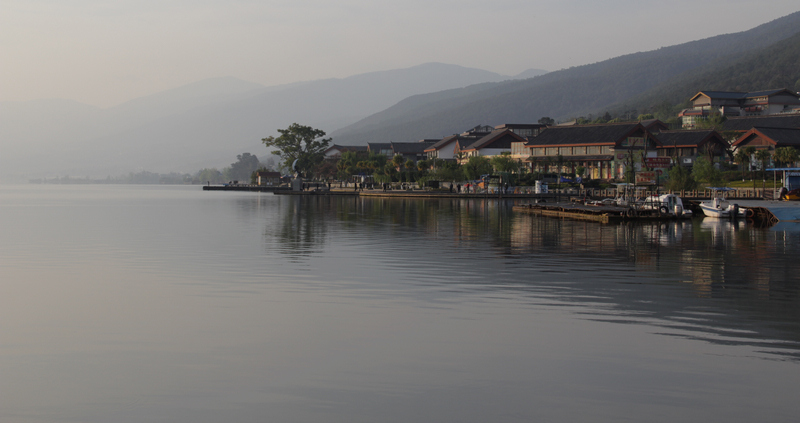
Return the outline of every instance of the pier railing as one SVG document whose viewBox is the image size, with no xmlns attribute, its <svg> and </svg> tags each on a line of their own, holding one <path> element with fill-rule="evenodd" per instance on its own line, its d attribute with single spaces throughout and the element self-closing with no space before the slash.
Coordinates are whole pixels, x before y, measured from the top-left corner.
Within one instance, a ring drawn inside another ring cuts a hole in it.
<svg viewBox="0 0 800 423">
<path fill-rule="evenodd" d="M 772 199 L 776 198 L 775 190 L 771 188 L 736 188 L 732 191 L 726 192 L 725 197 L 729 199 Z M 698 190 L 682 190 L 678 191 L 664 190 L 659 190 L 658 194 L 674 194 L 684 198 L 706 199 L 714 197 L 714 190 L 700 189 Z M 600 198 L 611 198 L 615 197 L 620 193 L 615 189 L 586 189 L 584 190 L 579 190 L 579 196 L 595 197 Z M 646 195 L 654 194 L 654 191 L 648 191 Z"/>
</svg>

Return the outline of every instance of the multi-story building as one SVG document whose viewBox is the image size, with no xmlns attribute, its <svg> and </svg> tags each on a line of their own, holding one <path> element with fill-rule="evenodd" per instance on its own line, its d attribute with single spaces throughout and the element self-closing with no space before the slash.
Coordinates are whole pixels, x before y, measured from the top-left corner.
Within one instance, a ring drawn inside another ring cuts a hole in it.
<svg viewBox="0 0 800 423">
<path fill-rule="evenodd" d="M 679 115 L 682 119 L 682 127 L 687 128 L 694 128 L 699 119 L 707 119 L 710 115 L 718 113 L 726 117 L 743 116 L 755 116 L 772 115 L 786 113 L 797 113 L 800 109 L 800 94 L 786 89 L 751 92 L 701 91 L 691 98 L 692 108 L 683 110 Z"/>
<path fill-rule="evenodd" d="M 578 166 L 584 167 L 586 176 L 593 179 L 612 179 L 623 178 L 626 170 L 633 166 L 636 171 L 640 170 L 644 159 L 657 157 L 657 149 L 661 145 L 657 138 L 640 123 L 623 123 L 621 124 L 608 124 L 554 127 L 549 127 L 527 142 L 526 147 L 529 151 L 528 158 L 532 170 L 536 171 L 573 173 Z"/>
</svg>

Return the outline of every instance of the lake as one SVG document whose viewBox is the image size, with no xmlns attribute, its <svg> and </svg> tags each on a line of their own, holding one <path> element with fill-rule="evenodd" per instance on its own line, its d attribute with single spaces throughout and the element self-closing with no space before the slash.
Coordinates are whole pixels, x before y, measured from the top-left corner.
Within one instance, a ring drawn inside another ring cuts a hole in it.
<svg viewBox="0 0 800 423">
<path fill-rule="evenodd" d="M 671 223 L 606 225 L 513 213 L 511 202 L 454 199 L 436 200 L 276 196 L 271 194 L 202 191 L 199 186 L 75 186 L 25 185 L 0 188 L 0 422 L 73 422 L 557 422 L 794 421 L 800 409 L 795 390 L 800 383 L 800 233 L 797 224 L 763 229 L 747 223 L 698 219 Z"/>
</svg>

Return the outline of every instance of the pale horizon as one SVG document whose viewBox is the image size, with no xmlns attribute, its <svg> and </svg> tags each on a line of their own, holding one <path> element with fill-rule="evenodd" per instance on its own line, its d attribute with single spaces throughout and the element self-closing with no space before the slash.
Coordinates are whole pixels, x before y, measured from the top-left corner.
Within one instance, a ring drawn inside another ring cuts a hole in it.
<svg viewBox="0 0 800 423">
<path fill-rule="evenodd" d="M 0 19 L 0 33 L 4 54 L 0 101 L 27 101 L 41 99 L 67 99 L 103 108 L 213 77 L 232 77 L 269 86 L 412 67 L 432 61 L 485 70 L 511 76 L 532 68 L 552 71 L 593 63 L 622 55 L 651 50 L 723 34 L 744 31 L 795 12 L 798 8 L 796 1 L 778 0 L 755 3 L 742 1 L 676 2 L 638 2 L 623 0 L 601 3 L 576 0 L 558 3 L 478 0 L 458 3 L 444 0 L 377 3 L 354 0 L 330 4 L 321 0 L 256 2 L 247 0 L 154 2 L 124 1 L 111 4 L 89 1 L 12 0 L 5 2 Z"/>
</svg>

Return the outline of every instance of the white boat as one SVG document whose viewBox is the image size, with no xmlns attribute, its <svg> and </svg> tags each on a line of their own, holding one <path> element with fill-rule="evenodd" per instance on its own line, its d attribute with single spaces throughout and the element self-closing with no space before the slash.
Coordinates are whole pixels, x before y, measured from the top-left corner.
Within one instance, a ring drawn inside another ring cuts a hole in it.
<svg viewBox="0 0 800 423">
<path fill-rule="evenodd" d="M 657 211 L 660 216 L 669 216 L 679 218 L 691 218 L 693 215 L 692 211 L 684 208 L 681 198 L 674 194 L 663 194 L 661 195 L 651 195 L 644 199 L 644 201 L 637 203 L 636 208 L 639 210 L 644 210 Z"/>
<path fill-rule="evenodd" d="M 745 218 L 753 216 L 752 210 L 738 206 L 738 204 L 732 203 L 725 198 L 725 192 L 735 190 L 731 188 L 711 187 L 706 187 L 714 192 L 712 200 L 701 202 L 699 206 L 706 217 L 719 218 Z"/>
</svg>

